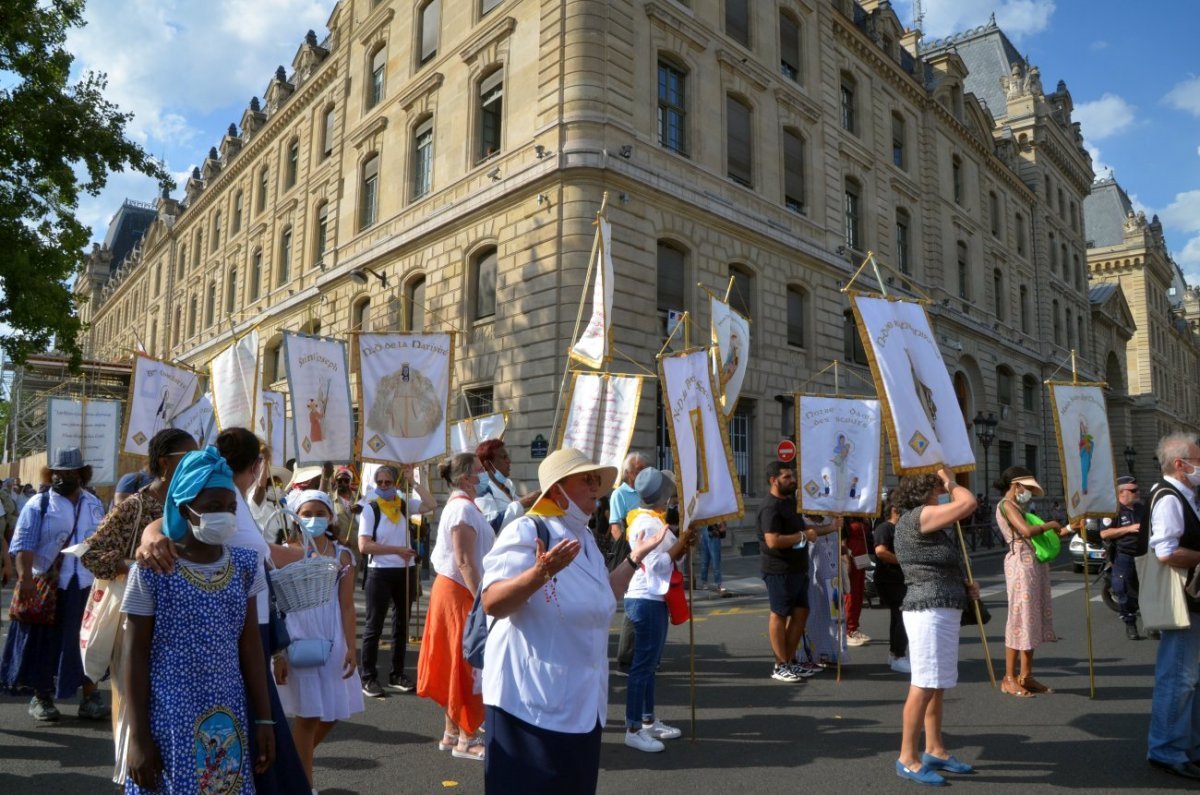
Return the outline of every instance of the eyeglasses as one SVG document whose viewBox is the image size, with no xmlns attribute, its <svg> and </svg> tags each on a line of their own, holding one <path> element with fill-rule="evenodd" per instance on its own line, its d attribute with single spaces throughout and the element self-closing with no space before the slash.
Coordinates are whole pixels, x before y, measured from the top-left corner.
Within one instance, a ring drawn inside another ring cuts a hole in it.
<svg viewBox="0 0 1200 795">
<path fill-rule="evenodd" d="M 575 476 L 581 479 L 589 486 L 599 487 L 602 483 L 602 478 L 598 473 L 590 472 L 588 473 L 582 473 Z"/>
<path fill-rule="evenodd" d="M 376 480 L 375 483 L 376 487 L 385 488 L 394 485 L 394 481 L 390 480 Z"/>
<path fill-rule="evenodd" d="M 1121 489 L 1122 492 L 1128 493 L 1132 494 L 1140 492 L 1140 488 L 1136 487 Z"/>
</svg>

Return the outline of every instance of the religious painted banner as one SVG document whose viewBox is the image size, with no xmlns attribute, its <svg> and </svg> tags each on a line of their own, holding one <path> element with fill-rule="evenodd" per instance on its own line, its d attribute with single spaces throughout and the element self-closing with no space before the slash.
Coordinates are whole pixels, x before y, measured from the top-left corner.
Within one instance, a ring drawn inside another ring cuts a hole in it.
<svg viewBox="0 0 1200 795">
<path fill-rule="evenodd" d="M 507 412 L 496 412 L 482 415 L 450 423 L 450 449 L 451 453 L 475 452 L 477 448 L 482 442 L 494 439 L 502 439 L 507 425 Z"/>
<path fill-rule="evenodd" d="M 1067 514 L 1070 519 L 1111 517 L 1117 514 L 1116 470 L 1108 422 L 1107 408 L 1102 386 L 1097 384 L 1052 383 L 1048 383 L 1063 478 Z"/>
<path fill-rule="evenodd" d="M 133 375 L 130 388 L 123 441 L 123 453 L 147 456 L 149 441 L 157 432 L 171 427 L 171 421 L 177 413 L 195 402 L 199 387 L 197 374 L 191 370 L 176 366 L 140 354 L 135 356 Z"/>
<path fill-rule="evenodd" d="M 579 339 L 570 351 L 570 358 L 592 368 L 599 369 L 605 366 L 611 357 L 612 337 L 612 315 L 614 295 L 614 272 L 610 248 L 611 240 L 611 227 L 607 220 L 601 217 L 598 221 L 595 269 L 595 279 L 593 285 L 593 310 L 588 324 Z"/>
<path fill-rule="evenodd" d="M 710 295 L 712 352 L 713 368 L 718 382 L 720 403 L 725 416 L 729 417 L 734 411 L 744 380 L 749 360 L 750 322 L 726 302 Z"/>
<path fill-rule="evenodd" d="M 695 348 L 680 353 L 659 357 L 659 375 L 671 444 L 681 512 L 681 523 L 692 524 L 736 519 L 743 515 L 742 491 L 733 463 L 726 420 L 718 405 L 717 385 L 711 369 L 708 348 Z"/>
<path fill-rule="evenodd" d="M 580 450 L 595 462 L 620 468 L 630 446 L 636 422 L 641 392 L 642 380 L 639 376 L 575 373 L 568 401 L 568 410 L 557 447 L 570 447 Z"/>
<path fill-rule="evenodd" d="M 454 338 L 452 333 L 359 334 L 360 415 L 363 419 L 360 450 L 362 458 L 367 461 L 418 464 L 444 456 L 449 449 L 449 417 Z"/>
<path fill-rule="evenodd" d="M 258 424 L 257 435 L 269 444 L 271 451 L 270 466 L 284 466 L 286 459 L 285 426 L 285 397 L 283 393 L 263 390 L 262 395 L 263 404 L 257 420 Z"/>
<path fill-rule="evenodd" d="M 47 450 L 50 455 L 61 448 L 80 448 L 85 463 L 93 468 L 91 486 L 115 485 L 118 475 L 118 452 L 122 420 L 122 401 L 60 398 L 50 398 L 47 402 Z"/>
<path fill-rule="evenodd" d="M 288 451 L 295 459 L 296 466 L 326 463 L 349 463 L 354 457 L 353 415 L 349 379 L 347 344 L 341 340 L 286 331 L 283 336 L 284 356 L 293 421 L 293 448 Z"/>
<path fill-rule="evenodd" d="M 882 469 L 882 431 L 881 408 L 879 400 L 800 395 L 795 402 L 795 424 L 799 445 L 798 487 L 797 494 L 799 512 L 818 515 L 878 516 Z"/>
<path fill-rule="evenodd" d="M 211 397 L 218 430 L 235 427 L 255 429 L 257 413 L 261 404 L 261 389 L 257 331 L 251 331 L 216 356 L 209 364 Z"/>
<path fill-rule="evenodd" d="M 215 425 L 215 416 L 210 394 L 204 394 L 197 401 L 177 414 L 172 421 L 172 427 L 185 430 L 195 438 L 198 446 L 202 448 L 215 441 L 217 433 Z"/>
<path fill-rule="evenodd" d="M 974 470 L 975 462 L 970 436 L 947 369 L 923 306 L 915 302 L 857 295 L 851 295 L 851 302 L 878 393 L 883 399 L 883 423 L 888 433 L 894 473 L 899 476 L 934 472 L 944 466 L 960 472 Z"/>
</svg>

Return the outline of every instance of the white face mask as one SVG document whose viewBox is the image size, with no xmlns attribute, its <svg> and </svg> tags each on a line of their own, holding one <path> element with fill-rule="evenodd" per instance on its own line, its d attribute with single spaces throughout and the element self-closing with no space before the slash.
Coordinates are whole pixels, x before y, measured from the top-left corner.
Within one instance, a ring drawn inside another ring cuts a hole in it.
<svg viewBox="0 0 1200 795">
<path fill-rule="evenodd" d="M 195 538 L 202 543 L 214 545 L 223 545 L 236 533 L 236 519 L 235 514 L 226 512 L 198 513 L 188 506 L 188 510 L 199 519 L 199 525 L 190 527 Z"/>
<path fill-rule="evenodd" d="M 559 490 L 568 503 L 564 510 L 567 523 L 578 529 L 586 527 L 591 515 L 586 513 L 573 502 L 560 485 Z"/>
<path fill-rule="evenodd" d="M 1185 477 L 1190 484 L 1194 487 L 1200 487 L 1200 467 L 1193 466 L 1191 472 L 1185 475 Z"/>
<path fill-rule="evenodd" d="M 1023 490 L 1015 495 L 1015 499 L 1018 504 L 1022 506 L 1028 505 L 1032 499 L 1033 493 L 1027 490 Z"/>
</svg>

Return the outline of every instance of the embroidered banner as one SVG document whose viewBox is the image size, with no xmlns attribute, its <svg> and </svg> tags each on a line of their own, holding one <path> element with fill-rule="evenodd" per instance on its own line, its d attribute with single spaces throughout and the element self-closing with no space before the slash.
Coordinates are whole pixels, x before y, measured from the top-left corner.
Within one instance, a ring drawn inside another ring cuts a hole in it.
<svg viewBox="0 0 1200 795">
<path fill-rule="evenodd" d="M 568 410 L 557 447 L 570 447 L 580 450 L 595 462 L 620 468 L 630 445 L 635 427 L 641 392 L 642 378 L 635 376 L 575 373 L 568 401 Z"/>
<path fill-rule="evenodd" d="M 295 459 L 296 466 L 315 464 L 352 462 L 354 455 L 353 416 L 349 382 L 347 347 L 345 341 L 290 332 L 283 334 L 284 357 L 293 421 L 293 447 L 288 451 Z"/>
<path fill-rule="evenodd" d="M 206 393 L 200 397 L 197 401 L 176 415 L 172 421 L 172 427 L 188 431 L 196 440 L 198 445 L 201 449 L 207 445 L 214 442 L 217 434 L 215 423 L 215 416 L 211 399 L 211 395 Z"/>
<path fill-rule="evenodd" d="M 1096 384 L 1053 383 L 1048 384 L 1055 425 L 1055 430 L 1063 480 L 1067 514 L 1070 519 L 1114 517 L 1118 510 L 1115 467 L 1103 387 Z"/>
<path fill-rule="evenodd" d="M 502 439 L 507 425 L 507 411 L 482 415 L 450 423 L 450 445 L 452 453 L 474 452 L 480 443 L 493 439 Z"/>
<path fill-rule="evenodd" d="M 284 466 L 286 459 L 285 424 L 285 397 L 281 392 L 262 391 L 263 405 L 258 417 L 258 426 L 257 435 L 270 445 L 272 455 L 269 464 L 273 466 Z"/>
<path fill-rule="evenodd" d="M 453 369 L 453 350 L 454 338 L 452 333 L 359 334 L 360 415 L 363 419 L 360 450 L 362 458 L 369 461 L 417 464 L 444 456 L 449 448 L 449 424 L 450 392 Z"/>
<path fill-rule="evenodd" d="M 882 427 L 880 402 L 876 400 L 811 396 L 798 396 L 795 405 L 795 425 L 799 449 L 798 486 L 798 511 L 810 514 L 878 516 L 882 461 Z"/>
<path fill-rule="evenodd" d="M 122 402 L 115 400 L 80 400 L 64 398 L 50 398 L 47 402 L 47 451 L 51 457 L 56 449 L 76 447 L 81 450 L 85 463 L 93 468 L 91 486 L 115 485 L 118 475 L 118 451 L 121 427 Z"/>
<path fill-rule="evenodd" d="M 614 290 L 613 264 L 610 250 L 611 236 L 611 227 L 607 220 L 599 218 L 597 233 L 597 255 L 593 293 L 593 311 L 587 326 L 570 352 L 570 358 L 595 369 L 603 368 L 611 358 L 612 332 L 611 326 Z"/>
<path fill-rule="evenodd" d="M 123 438 L 123 453 L 147 456 L 149 440 L 158 432 L 171 426 L 171 421 L 177 413 L 195 401 L 199 387 L 197 375 L 191 370 L 171 365 L 138 353 L 135 357 L 133 376 L 130 387 Z"/>
<path fill-rule="evenodd" d="M 257 331 L 252 331 L 218 354 L 210 363 L 210 391 L 218 430 L 234 427 L 243 427 L 252 430 L 256 428 L 256 418 L 261 402 L 261 390 Z"/>
<path fill-rule="evenodd" d="M 733 413 L 743 384 L 749 360 L 749 321 L 725 302 L 710 295 L 711 327 L 713 368 L 717 378 L 722 409 L 726 418 Z"/>
</svg>

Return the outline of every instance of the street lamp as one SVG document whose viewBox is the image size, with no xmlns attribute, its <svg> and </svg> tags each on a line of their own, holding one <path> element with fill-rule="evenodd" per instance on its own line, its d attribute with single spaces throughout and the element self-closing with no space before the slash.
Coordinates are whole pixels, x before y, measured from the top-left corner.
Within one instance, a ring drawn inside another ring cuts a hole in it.
<svg viewBox="0 0 1200 795">
<path fill-rule="evenodd" d="M 1128 474 L 1132 475 L 1134 471 L 1134 465 L 1136 453 L 1135 449 L 1132 446 L 1128 445 L 1124 448 L 1123 454 L 1127 465 Z"/>
<path fill-rule="evenodd" d="M 995 438 L 995 431 L 998 421 L 993 413 L 989 412 L 986 418 L 980 410 L 972 421 L 977 439 L 984 446 L 985 480 L 983 491 L 985 495 L 990 485 L 990 461 L 988 453 L 990 446 Z"/>
</svg>

